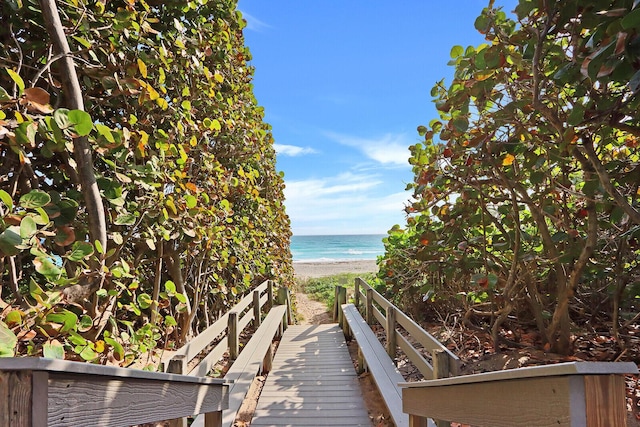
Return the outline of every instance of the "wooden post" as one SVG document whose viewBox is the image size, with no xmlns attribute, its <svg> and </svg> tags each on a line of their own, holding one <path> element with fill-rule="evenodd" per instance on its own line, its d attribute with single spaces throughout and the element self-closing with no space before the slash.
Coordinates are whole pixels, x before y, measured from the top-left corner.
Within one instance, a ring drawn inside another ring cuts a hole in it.
<svg viewBox="0 0 640 427">
<path fill-rule="evenodd" d="M 228 334 L 229 354 L 229 358 L 234 361 L 237 357 L 239 352 L 238 331 L 238 313 L 234 311 L 230 311 L 228 319 Z"/>
<path fill-rule="evenodd" d="M 286 315 L 286 319 L 283 325 L 283 329 L 286 330 L 287 325 L 292 323 L 292 316 L 291 303 L 289 291 L 288 287 L 280 287 L 277 291 L 277 296 L 276 300 L 279 305 L 287 305 Z"/>
<path fill-rule="evenodd" d="M 332 319 L 334 322 L 337 321 L 339 308 L 338 307 L 338 298 L 340 285 L 336 285 L 334 288 L 334 301 L 332 311 Z"/>
<path fill-rule="evenodd" d="M 177 355 L 169 360 L 167 368 L 167 373 L 182 374 L 186 374 L 188 362 L 185 355 Z M 169 420 L 169 427 L 187 427 L 187 418 L 183 417 Z"/>
<path fill-rule="evenodd" d="M 360 347 L 358 347 L 357 358 L 358 365 L 357 369 L 357 373 L 360 374 L 364 373 L 366 369 L 366 364 Z"/>
<path fill-rule="evenodd" d="M 426 418 L 410 414 L 409 417 L 409 427 L 428 427 L 428 419 Z"/>
<path fill-rule="evenodd" d="M 438 379 L 445 378 L 449 377 L 449 359 L 447 354 L 443 349 L 437 349 L 432 352 L 433 379 Z M 438 420 L 434 420 L 437 427 L 450 427 L 450 421 Z"/>
<path fill-rule="evenodd" d="M 268 305 L 268 309 L 272 308 L 274 304 L 274 296 L 273 287 L 274 285 L 273 280 L 268 280 L 267 285 L 267 291 L 268 299 L 267 303 Z"/>
<path fill-rule="evenodd" d="M 261 374 L 265 375 L 263 374 L 270 372 L 272 368 L 273 360 L 273 347 L 274 346 L 270 345 L 263 359 Z"/>
<path fill-rule="evenodd" d="M 222 427 L 222 421 L 223 417 L 222 415 L 222 411 L 217 411 L 215 412 L 205 413 L 205 418 L 204 423 L 205 427 Z"/>
<path fill-rule="evenodd" d="M 47 382 L 40 381 L 38 375 L 44 375 L 46 380 L 46 373 L 30 371 L 4 371 L 0 373 L 0 426 L 32 427 L 30 426 L 47 427 Z M 38 389 L 43 387 L 44 393 Z M 35 401 L 36 396 L 41 400 Z"/>
<path fill-rule="evenodd" d="M 387 343 L 387 352 L 391 359 L 395 362 L 397 341 L 395 328 L 396 326 L 396 310 L 394 306 L 389 306 L 386 311 L 386 321 Z"/>
<path fill-rule="evenodd" d="M 623 375 L 588 375 L 584 377 L 586 420 L 588 427 L 620 426 L 621 427 L 626 426 L 627 417 L 625 379 Z"/>
<path fill-rule="evenodd" d="M 355 289 L 354 300 L 354 304 L 356 308 L 359 308 L 360 296 L 360 282 L 363 280 L 359 277 L 355 279 L 354 287 Z"/>
<path fill-rule="evenodd" d="M 337 323 L 342 324 L 342 319 L 343 315 L 342 310 L 342 304 L 346 304 L 346 288 L 341 286 L 336 286 L 335 299 L 334 308 L 335 306 L 334 315 L 334 321 L 337 321 Z"/>
<path fill-rule="evenodd" d="M 260 326 L 261 322 L 261 317 L 260 296 L 260 291 L 256 290 L 254 291 L 253 292 L 253 305 L 254 323 L 254 327 L 257 328 Z"/>
<path fill-rule="evenodd" d="M 374 317 L 373 312 L 373 290 L 369 287 L 366 292 L 366 298 L 367 296 L 366 305 L 366 321 L 368 325 L 373 325 L 373 321 Z"/>
</svg>

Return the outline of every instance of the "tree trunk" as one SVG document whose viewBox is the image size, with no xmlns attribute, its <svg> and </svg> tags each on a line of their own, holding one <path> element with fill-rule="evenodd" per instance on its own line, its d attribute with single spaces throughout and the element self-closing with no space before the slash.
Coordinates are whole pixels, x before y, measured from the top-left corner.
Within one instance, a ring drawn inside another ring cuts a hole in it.
<svg viewBox="0 0 640 427">
<path fill-rule="evenodd" d="M 89 229 L 89 236 L 91 243 L 99 242 L 106 251 L 107 245 L 107 230 L 103 202 L 99 192 L 95 176 L 90 144 L 87 137 L 74 138 L 74 157 L 78 170 L 78 178 L 86 207 Z M 71 109 L 84 110 L 83 98 L 74 62 L 70 56 L 70 48 L 58 12 L 55 0 L 39 0 L 48 34 L 56 53 L 65 55 L 59 62 L 61 70 L 60 76 L 62 81 L 63 91 L 65 98 L 65 106 Z M 89 294 L 97 290 L 96 285 L 100 280 L 90 280 L 88 286 L 93 289 Z M 97 270 L 103 262 L 94 262 L 93 268 Z"/>
</svg>

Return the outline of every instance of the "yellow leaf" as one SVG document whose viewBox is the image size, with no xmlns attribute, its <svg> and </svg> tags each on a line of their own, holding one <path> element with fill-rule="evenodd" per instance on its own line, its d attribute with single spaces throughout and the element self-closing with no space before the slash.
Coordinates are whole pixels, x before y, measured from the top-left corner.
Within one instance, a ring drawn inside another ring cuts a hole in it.
<svg viewBox="0 0 640 427">
<path fill-rule="evenodd" d="M 139 58 L 137 60 L 138 67 L 140 72 L 143 77 L 143 78 L 147 78 L 147 68 L 145 63 Z"/>
<path fill-rule="evenodd" d="M 507 166 L 512 165 L 515 159 L 515 157 L 511 154 L 507 154 L 503 160 L 502 164 L 503 166 Z"/>
<path fill-rule="evenodd" d="M 219 83 L 222 83 L 224 81 L 224 77 L 220 74 L 217 71 L 214 75 L 214 79 Z"/>
<path fill-rule="evenodd" d="M 198 146 L 197 145 L 197 139 L 195 135 L 191 137 L 189 142 L 192 147 Z"/>
<path fill-rule="evenodd" d="M 168 104 L 166 100 L 163 98 L 158 98 L 157 100 L 156 98 L 156 103 L 164 110 L 166 110 L 168 108 Z"/>
</svg>

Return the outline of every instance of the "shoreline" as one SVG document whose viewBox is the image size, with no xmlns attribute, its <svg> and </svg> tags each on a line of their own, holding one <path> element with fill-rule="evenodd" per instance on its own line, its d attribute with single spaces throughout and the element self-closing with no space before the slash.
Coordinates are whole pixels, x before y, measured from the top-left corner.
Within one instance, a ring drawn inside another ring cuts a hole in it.
<svg viewBox="0 0 640 427">
<path fill-rule="evenodd" d="M 374 273 L 378 271 L 376 260 L 348 260 L 346 261 L 295 261 L 293 263 L 295 277 L 299 279 L 303 279 L 324 277 L 344 273 Z"/>
</svg>

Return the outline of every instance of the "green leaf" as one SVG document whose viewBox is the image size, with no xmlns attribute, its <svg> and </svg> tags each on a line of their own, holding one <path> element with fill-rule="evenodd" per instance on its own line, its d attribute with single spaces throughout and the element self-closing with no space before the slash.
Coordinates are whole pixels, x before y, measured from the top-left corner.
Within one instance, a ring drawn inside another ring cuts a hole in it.
<svg viewBox="0 0 640 427">
<path fill-rule="evenodd" d="M 97 123 L 99 124 L 95 124 L 95 127 L 99 134 L 103 136 L 107 141 L 111 143 L 115 143 L 115 140 L 113 134 L 111 130 L 108 126 L 101 124 Z"/>
<path fill-rule="evenodd" d="M 36 257 L 33 261 L 36 271 L 46 277 L 53 278 L 57 278 L 60 276 L 61 272 L 60 268 L 54 264 L 50 258 L 46 257 Z"/>
<path fill-rule="evenodd" d="M 622 28 L 626 30 L 639 27 L 640 25 L 640 9 L 635 9 L 622 18 L 621 23 Z"/>
<path fill-rule="evenodd" d="M 4 322 L 0 321 L 0 357 L 13 357 L 15 354 L 15 348 L 17 344 L 17 338 L 15 334 L 10 330 Z"/>
<path fill-rule="evenodd" d="M 195 196 L 191 195 L 187 195 L 186 197 L 185 195 L 185 201 L 188 208 L 191 209 L 195 208 L 197 205 L 197 199 Z"/>
<path fill-rule="evenodd" d="M 16 246 L 20 245 L 22 243 L 22 239 L 20 235 L 20 228 L 16 226 L 11 226 L 4 230 L 0 235 L 0 252 L 5 255 L 12 256 L 18 254 L 19 250 Z"/>
<path fill-rule="evenodd" d="M 54 120 L 58 127 L 62 130 L 69 128 L 73 125 L 69 117 L 69 110 L 65 108 L 60 108 L 55 110 L 53 114 Z"/>
<path fill-rule="evenodd" d="M 6 90 L 2 87 L 0 87 L 0 102 L 11 100 L 11 98 Z"/>
<path fill-rule="evenodd" d="M 8 211 L 11 211 L 13 208 L 13 201 L 11 196 L 6 191 L 2 190 L 0 190 L 0 201 L 6 206 Z"/>
<path fill-rule="evenodd" d="M 453 120 L 453 125 L 456 130 L 460 132 L 466 132 L 468 128 L 469 124 L 468 120 L 464 117 L 460 117 Z"/>
<path fill-rule="evenodd" d="M 76 314 L 63 308 L 60 312 L 48 314 L 45 319 L 48 322 L 57 323 L 63 325 L 59 332 L 64 333 L 71 331 L 75 331 L 78 318 Z"/>
<path fill-rule="evenodd" d="M 64 359 L 65 352 L 62 344 L 58 340 L 54 339 L 43 344 L 43 355 L 45 358 L 56 359 Z"/>
<path fill-rule="evenodd" d="M 175 318 L 173 316 L 167 315 L 164 319 L 165 326 L 169 327 L 173 326 L 177 326 L 177 322 Z"/>
<path fill-rule="evenodd" d="M 25 88 L 25 84 L 22 78 L 14 71 L 10 69 L 6 68 L 6 70 L 9 75 L 17 86 L 18 86 L 20 95 L 22 94 Z"/>
<path fill-rule="evenodd" d="M 474 26 L 480 33 L 485 34 L 489 28 L 489 26 L 490 22 L 488 17 L 484 15 L 480 15 L 474 22 Z"/>
<path fill-rule="evenodd" d="M 46 205 L 51 202 L 51 197 L 46 192 L 39 190 L 33 190 L 28 193 L 24 195 L 20 199 L 20 206 L 27 209 L 31 209 L 40 208 Z"/>
<path fill-rule="evenodd" d="M 68 114 L 68 118 L 74 126 L 75 131 L 77 135 L 81 136 L 85 136 L 89 134 L 93 128 L 93 123 L 91 117 L 87 112 L 80 110 L 71 110 Z"/>
<path fill-rule="evenodd" d="M 453 46 L 450 52 L 450 57 L 454 59 L 464 54 L 464 50 L 462 46 L 456 45 L 454 46 Z"/>
<path fill-rule="evenodd" d="M 87 315 L 83 315 L 80 320 L 79 324 L 78 325 L 78 331 L 81 332 L 85 332 L 91 329 L 93 325 L 93 321 L 91 317 Z"/>
<path fill-rule="evenodd" d="M 165 283 L 165 291 L 171 296 L 176 293 L 176 286 L 174 282 L 170 280 L 167 280 Z"/>
<path fill-rule="evenodd" d="M 138 304 L 142 309 L 146 309 L 150 307 L 153 301 L 150 296 L 146 293 L 142 293 L 137 296 L 137 300 Z"/>
<path fill-rule="evenodd" d="M 120 215 L 115 219 L 114 224 L 117 225 L 134 225 L 136 221 L 136 217 L 135 215 L 131 213 L 127 213 L 127 214 Z"/>
<path fill-rule="evenodd" d="M 37 232 L 37 225 L 33 217 L 29 216 L 25 216 L 21 221 L 20 226 L 20 234 L 21 238 L 25 239 L 29 238 Z"/>
<path fill-rule="evenodd" d="M 113 354 L 115 359 L 119 361 L 120 361 L 124 359 L 124 349 L 122 345 L 117 341 L 111 337 L 105 336 L 104 341 L 113 348 L 114 353 Z"/>
<path fill-rule="evenodd" d="M 98 356 L 98 354 L 88 345 L 85 346 L 81 348 L 79 347 L 78 346 L 75 350 L 80 357 L 84 360 L 87 361 L 91 361 L 95 360 Z"/>
<path fill-rule="evenodd" d="M 70 261 L 78 262 L 86 258 L 94 253 L 93 247 L 90 243 L 86 242 L 76 241 L 73 245 L 71 251 L 66 256 Z"/>
<path fill-rule="evenodd" d="M 83 46 L 88 49 L 91 49 L 92 46 L 90 42 L 85 39 L 81 37 L 75 36 L 71 36 Z"/>
</svg>

